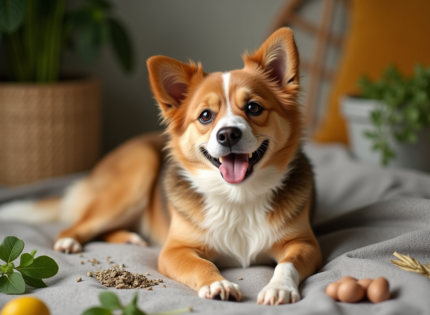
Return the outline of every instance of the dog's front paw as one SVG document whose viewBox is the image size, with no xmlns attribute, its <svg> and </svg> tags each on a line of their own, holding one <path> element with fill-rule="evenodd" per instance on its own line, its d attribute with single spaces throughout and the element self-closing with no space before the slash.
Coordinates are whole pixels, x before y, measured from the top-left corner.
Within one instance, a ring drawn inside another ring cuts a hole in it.
<svg viewBox="0 0 430 315">
<path fill-rule="evenodd" d="M 294 303 L 300 300 L 300 296 L 297 288 L 290 286 L 284 286 L 274 285 L 269 284 L 259 293 L 257 301 L 258 301 L 258 304 L 269 305 L 277 305 L 281 304 Z"/>
<path fill-rule="evenodd" d="M 68 254 L 71 253 L 77 253 L 82 251 L 82 247 L 80 243 L 74 239 L 72 238 L 60 238 L 55 242 L 54 246 L 54 250 Z"/>
<path fill-rule="evenodd" d="M 200 298 L 213 299 L 227 300 L 240 301 L 242 294 L 239 285 L 232 282 L 225 280 L 217 281 L 213 283 L 209 286 L 204 286 L 199 290 L 198 294 Z"/>
</svg>

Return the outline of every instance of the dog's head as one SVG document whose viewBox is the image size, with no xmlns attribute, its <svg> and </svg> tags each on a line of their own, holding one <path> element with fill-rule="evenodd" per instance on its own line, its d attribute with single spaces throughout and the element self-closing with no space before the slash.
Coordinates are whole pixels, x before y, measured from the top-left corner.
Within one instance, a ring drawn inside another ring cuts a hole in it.
<svg viewBox="0 0 430 315">
<path fill-rule="evenodd" d="M 195 176 L 202 171 L 211 177 L 216 176 L 220 182 L 232 186 L 239 186 L 259 179 L 258 175 L 269 169 L 280 174 L 284 174 L 300 143 L 302 125 L 299 107 L 296 100 L 299 89 L 299 58 L 292 31 L 286 27 L 277 31 L 252 55 L 244 54 L 245 68 L 226 72 L 205 73 L 200 65 L 192 62 L 186 64 L 164 56 L 156 56 L 148 59 L 148 65 L 152 90 L 161 109 L 161 113 L 168 127 L 167 132 L 171 138 L 169 144 L 172 155 L 191 176 Z"/>
</svg>

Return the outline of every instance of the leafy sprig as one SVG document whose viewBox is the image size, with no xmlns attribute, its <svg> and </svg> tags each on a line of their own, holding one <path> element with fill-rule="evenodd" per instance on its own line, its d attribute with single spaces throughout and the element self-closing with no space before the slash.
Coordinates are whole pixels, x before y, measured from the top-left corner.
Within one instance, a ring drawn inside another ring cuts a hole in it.
<svg viewBox="0 0 430 315">
<path fill-rule="evenodd" d="M 371 140 L 373 144 L 372 149 L 381 153 L 381 163 L 386 166 L 395 157 L 395 153 L 390 144 L 390 139 L 402 143 L 416 143 L 418 138 L 417 133 L 426 127 L 430 127 L 430 69 L 417 65 L 415 68 L 415 74 L 410 78 L 404 77 L 394 66 L 390 66 L 384 71 L 380 80 L 376 81 L 372 81 L 366 77 L 362 77 L 359 81 L 359 85 L 363 97 L 380 101 L 376 109 L 371 112 L 371 120 L 373 124 L 373 130 L 367 131 L 364 135 Z"/>
<path fill-rule="evenodd" d="M 137 301 L 138 297 L 137 292 L 129 304 L 125 306 L 122 305 L 117 295 L 109 291 L 105 291 L 100 293 L 99 297 L 102 307 L 93 307 L 84 311 L 83 315 L 111 315 L 115 314 L 128 315 L 148 315 L 144 312 L 137 307 Z M 186 308 L 154 314 L 151 315 L 170 315 L 188 312 L 192 311 L 191 307 Z"/>
<path fill-rule="evenodd" d="M 25 245 L 23 241 L 13 236 L 9 236 L 5 238 L 0 246 L 0 260 L 5 261 L 4 265 L 0 265 L 0 292 L 7 294 L 20 294 L 25 293 L 25 284 L 35 288 L 42 288 L 47 287 L 43 280 L 44 279 L 54 277 L 58 272 L 59 268 L 56 262 L 51 258 L 47 256 L 43 256 L 35 257 L 37 250 L 33 250 L 30 254 L 26 253 L 21 255 Z M 14 262 L 21 254 L 19 265 L 17 267 Z"/>
</svg>

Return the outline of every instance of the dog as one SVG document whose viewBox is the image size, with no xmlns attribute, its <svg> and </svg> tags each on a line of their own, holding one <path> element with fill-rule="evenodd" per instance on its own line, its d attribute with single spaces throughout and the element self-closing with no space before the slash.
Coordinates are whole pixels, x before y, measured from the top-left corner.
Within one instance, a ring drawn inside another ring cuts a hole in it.
<svg viewBox="0 0 430 315">
<path fill-rule="evenodd" d="M 303 128 L 300 105 L 297 100 L 300 91 L 299 76 L 299 58 L 292 31 L 288 28 L 282 28 L 273 33 L 254 54 L 244 53 L 244 68 L 227 72 L 205 73 L 200 63 L 185 63 L 163 56 L 152 56 L 147 62 L 151 87 L 167 131 L 163 134 L 156 133 L 133 138 L 105 157 L 88 176 L 74 184 L 61 200 L 36 201 L 23 208 L 22 202 L 3 206 L 0 219 L 24 218 L 34 222 L 54 220 L 73 224 L 60 233 L 54 246 L 55 250 L 70 253 L 80 252 L 84 244 L 97 237 L 108 242 L 133 244 L 147 246 L 146 240 L 163 246 L 159 258 L 159 272 L 194 289 L 201 298 L 240 301 L 242 295 L 239 285 L 223 278 L 217 267 L 247 267 L 253 264 L 277 263 L 273 277 L 258 295 L 258 304 L 272 305 L 298 302 L 300 298 L 298 286 L 305 279 L 317 271 L 321 264 L 321 253 L 310 223 L 315 201 L 315 192 L 312 166 L 301 149 Z"/>
</svg>

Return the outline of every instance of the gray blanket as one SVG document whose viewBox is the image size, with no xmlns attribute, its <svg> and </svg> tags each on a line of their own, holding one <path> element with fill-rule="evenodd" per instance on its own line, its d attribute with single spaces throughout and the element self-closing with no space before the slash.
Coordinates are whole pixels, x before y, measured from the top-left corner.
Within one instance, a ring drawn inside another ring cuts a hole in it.
<svg viewBox="0 0 430 315">
<path fill-rule="evenodd" d="M 430 314 L 430 280 L 422 276 L 401 270 L 390 262 L 394 251 L 404 254 L 409 254 L 423 263 L 430 261 L 430 175 L 406 170 L 384 169 L 356 163 L 342 146 L 324 146 L 308 145 L 305 149 L 315 166 L 318 194 L 318 205 L 314 226 L 324 256 L 324 266 L 319 272 L 303 282 L 300 287 L 302 300 L 295 304 L 272 307 L 256 305 L 257 294 L 271 278 L 274 268 L 270 266 L 257 266 L 245 269 L 222 269 L 222 274 L 229 280 L 240 284 L 244 297 L 242 303 L 205 300 L 198 298 L 195 292 L 185 286 L 167 278 L 157 272 L 157 262 L 158 248 L 142 248 L 131 245 L 114 245 L 98 242 L 90 243 L 84 247 L 83 259 L 77 255 L 66 255 L 54 252 L 51 248 L 56 235 L 62 226 L 57 225 L 30 226 L 25 224 L 0 222 L 0 240 L 9 235 L 14 235 L 25 240 L 27 253 L 36 247 L 39 255 L 49 255 L 57 261 L 60 267 L 59 275 L 45 281 L 49 287 L 42 289 L 27 288 L 27 292 L 44 300 L 55 315 L 81 314 L 84 309 L 98 304 L 98 293 L 107 289 L 85 274 L 89 271 L 95 271 L 96 267 L 89 264 L 86 259 L 96 258 L 101 262 L 103 268 L 107 268 L 106 256 L 110 256 L 115 263 L 124 263 L 127 269 L 133 272 L 150 273 L 150 278 L 164 278 L 166 288 L 157 285 L 153 291 L 139 290 L 139 307 L 149 313 L 153 313 L 192 306 L 196 312 L 207 314 L 412 314 Z M 391 287 L 391 300 L 374 305 L 368 301 L 352 304 L 335 302 L 324 293 L 328 284 L 346 275 L 361 278 L 387 277 Z M 76 178 L 71 177 L 37 184 L 26 187 L 0 191 L 0 203 L 19 198 L 31 198 L 61 193 L 65 186 Z M 136 290 L 122 290 L 108 289 L 115 291 L 124 303 L 128 303 Z M 0 308 L 15 296 L 0 295 Z M 75 282 L 78 277 L 84 278 L 82 282 Z"/>
</svg>

